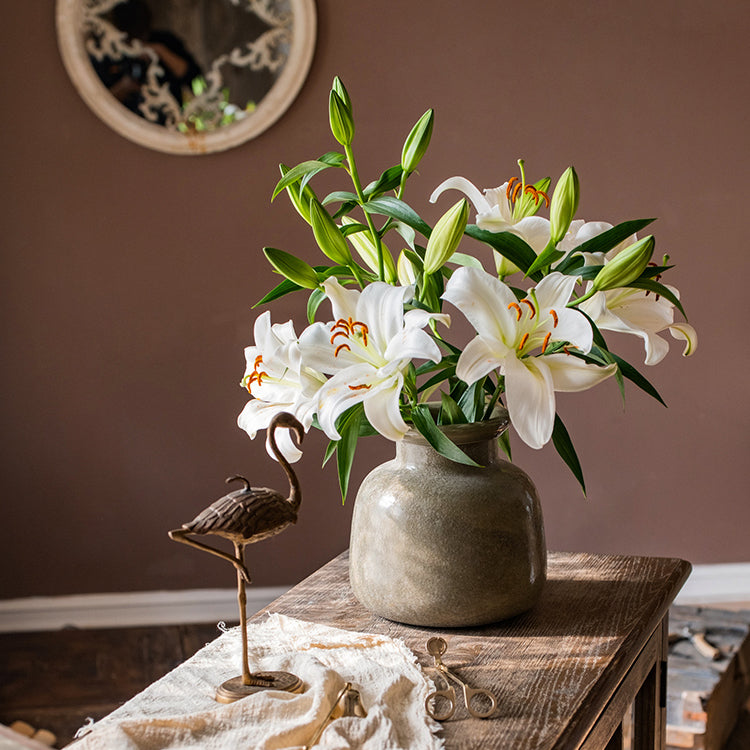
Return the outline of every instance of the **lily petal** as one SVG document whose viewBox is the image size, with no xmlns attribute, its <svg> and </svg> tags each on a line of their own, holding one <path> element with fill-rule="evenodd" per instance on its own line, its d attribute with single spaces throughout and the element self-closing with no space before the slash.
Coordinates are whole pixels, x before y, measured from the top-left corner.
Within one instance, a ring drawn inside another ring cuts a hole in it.
<svg viewBox="0 0 750 750">
<path fill-rule="evenodd" d="M 577 357 L 564 354 L 552 354 L 544 357 L 544 362 L 550 370 L 555 391 L 568 392 L 575 392 L 588 389 L 608 378 L 616 372 L 617 366 L 613 364 L 606 366 L 600 366 L 588 363 Z"/>
<path fill-rule="evenodd" d="M 281 428 L 276 430 L 275 435 L 277 446 L 284 457 L 291 463 L 297 462 L 303 456 L 302 452 L 296 444 L 291 435 L 291 430 L 287 428 Z M 266 443 L 266 449 L 268 453 L 272 458 L 276 459 L 267 436 Z"/>
<path fill-rule="evenodd" d="M 502 362 L 509 352 L 509 348 L 499 341 L 478 336 L 466 344 L 459 358 L 456 369 L 457 376 L 466 383 L 471 384 L 493 371 Z M 515 358 L 514 354 L 510 355 Z"/>
<path fill-rule="evenodd" d="M 555 400 L 552 376 L 546 364 L 533 357 L 528 357 L 520 360 L 511 354 L 504 359 L 503 367 L 505 376 L 506 398 L 510 419 L 516 431 L 524 442 L 532 448 L 540 450 L 550 439 L 553 431 L 555 411 Z"/>
<path fill-rule="evenodd" d="M 364 401 L 364 407 L 365 415 L 372 426 L 383 436 L 394 441 L 400 440 L 409 429 L 400 414 L 399 399 L 400 393 L 403 386 L 403 377 L 399 374 L 397 378 L 373 388 Z"/>
<path fill-rule="evenodd" d="M 376 348 L 381 352 L 385 351 L 391 339 L 402 330 L 404 317 L 403 306 L 406 299 L 414 296 L 414 286 L 405 287 L 382 284 L 369 284 L 359 295 L 354 318 L 369 325 L 369 335 L 372 339 Z"/>
<path fill-rule="evenodd" d="M 480 213 L 491 210 L 491 206 L 480 190 L 464 177 L 455 176 L 445 180 L 434 190 L 429 199 L 431 203 L 436 202 L 440 195 L 445 191 L 450 189 L 454 189 L 464 193 L 473 204 L 477 212 Z"/>
<path fill-rule="evenodd" d="M 516 315 L 508 308 L 517 304 L 516 297 L 507 285 L 491 275 L 477 269 L 466 267 L 461 267 L 455 271 L 447 284 L 442 298 L 456 306 L 466 317 L 480 336 L 504 342 L 508 347 L 513 345 L 516 327 Z"/>
<path fill-rule="evenodd" d="M 669 327 L 670 332 L 674 339 L 687 342 L 682 356 L 689 356 L 693 354 L 697 347 L 697 334 L 693 326 L 686 323 L 675 324 Z"/>
<path fill-rule="evenodd" d="M 331 302 L 334 320 L 353 318 L 356 316 L 356 308 L 360 293 L 354 289 L 348 289 L 341 285 L 336 277 L 329 277 L 323 283 L 323 285 L 326 295 Z"/>
</svg>

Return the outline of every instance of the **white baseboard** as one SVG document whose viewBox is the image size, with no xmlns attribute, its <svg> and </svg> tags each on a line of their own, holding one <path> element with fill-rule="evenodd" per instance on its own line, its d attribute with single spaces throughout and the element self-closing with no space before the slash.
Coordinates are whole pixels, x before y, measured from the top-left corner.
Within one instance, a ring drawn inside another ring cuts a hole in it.
<svg viewBox="0 0 750 750">
<path fill-rule="evenodd" d="M 0 601 L 0 632 L 13 632 L 60 629 L 65 627 L 90 628 L 128 627 L 222 621 L 237 622 L 238 616 L 237 589 L 195 589 L 191 590 L 89 594 L 51 597 L 32 597 Z M 253 614 L 287 591 L 289 587 L 250 587 L 247 591 L 247 614 Z"/>
<path fill-rule="evenodd" d="M 689 578 L 675 600 L 675 604 L 684 605 L 712 605 L 746 603 L 750 609 L 750 562 L 745 563 L 711 564 L 695 565 Z"/>
<path fill-rule="evenodd" d="M 236 589 L 195 589 L 178 591 L 161 591 L 91 594 L 51 597 L 33 597 L 0 601 L 0 632 L 15 632 L 39 630 L 54 630 L 67 627 L 92 628 L 143 626 L 221 621 L 235 622 L 238 618 Z M 696 565 L 674 603 L 682 605 L 714 605 L 750 602 L 750 563 Z M 249 614 L 256 612 L 284 593 L 288 587 L 249 587 L 247 594 L 247 610 Z"/>
</svg>

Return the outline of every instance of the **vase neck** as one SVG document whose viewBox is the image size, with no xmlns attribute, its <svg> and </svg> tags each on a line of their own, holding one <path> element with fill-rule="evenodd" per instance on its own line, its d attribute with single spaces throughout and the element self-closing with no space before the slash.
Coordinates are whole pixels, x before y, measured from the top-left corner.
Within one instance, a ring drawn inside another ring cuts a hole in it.
<svg viewBox="0 0 750 750">
<path fill-rule="evenodd" d="M 433 447 L 423 440 L 410 440 L 404 439 L 396 443 L 396 460 L 405 465 L 438 465 L 451 464 L 455 467 L 456 463 L 438 453 Z M 486 466 L 497 461 L 500 457 L 497 436 L 472 440 L 468 442 L 456 441 L 462 451 L 480 466 Z M 466 470 L 473 467 L 465 466 Z"/>
</svg>

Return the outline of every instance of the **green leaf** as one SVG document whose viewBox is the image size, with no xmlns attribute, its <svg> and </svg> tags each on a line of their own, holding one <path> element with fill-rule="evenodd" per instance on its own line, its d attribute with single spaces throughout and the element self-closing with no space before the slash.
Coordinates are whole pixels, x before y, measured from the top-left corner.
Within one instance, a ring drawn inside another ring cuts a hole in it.
<svg viewBox="0 0 750 750">
<path fill-rule="evenodd" d="M 305 262 L 284 251 L 266 246 L 263 251 L 271 265 L 280 273 L 298 286 L 311 289 L 315 289 L 319 286 L 318 276 L 315 270 Z"/>
<path fill-rule="evenodd" d="M 424 236 L 429 238 L 431 230 L 428 224 L 406 203 L 392 196 L 382 196 L 366 202 L 363 206 L 364 210 L 372 214 L 384 215 L 402 222 L 419 232 Z"/>
<path fill-rule="evenodd" d="M 645 279 L 642 277 L 632 282 L 627 286 L 647 290 L 665 298 L 673 304 L 683 314 L 687 321 L 687 316 L 680 301 L 670 289 L 658 282 L 652 279 Z"/>
<path fill-rule="evenodd" d="M 458 405 L 462 410 L 466 417 L 468 422 L 480 421 L 484 411 L 484 391 L 483 387 L 484 381 L 484 377 L 470 385 L 459 400 Z"/>
<path fill-rule="evenodd" d="M 286 279 L 283 280 L 283 281 L 252 306 L 254 308 L 280 298 L 292 292 L 302 289 L 299 285 Z"/>
<path fill-rule="evenodd" d="M 454 399 L 445 393 L 441 393 L 441 406 L 439 418 L 442 425 L 455 424 L 464 424 L 468 422 L 463 412 Z"/>
<path fill-rule="evenodd" d="M 480 466 L 440 431 L 433 418 L 426 404 L 419 404 L 412 409 L 412 421 L 416 429 L 439 454 L 455 462 L 466 465 L 476 467 Z"/>
<path fill-rule="evenodd" d="M 311 324 L 315 322 L 315 316 L 318 308 L 326 297 L 324 290 L 316 287 L 311 293 L 308 299 L 307 308 L 307 318 L 309 323 Z"/>
<path fill-rule="evenodd" d="M 483 266 L 479 260 L 474 256 L 458 252 L 454 252 L 449 261 L 458 265 L 476 268 L 483 270 Z"/>
<path fill-rule="evenodd" d="M 618 244 L 652 223 L 656 218 L 648 218 L 623 222 L 581 244 L 569 252 L 567 257 L 581 253 L 605 253 L 617 246 Z"/>
<path fill-rule="evenodd" d="M 329 193 L 321 202 L 323 206 L 333 202 L 351 202 L 356 203 L 358 199 L 355 193 L 347 191 L 336 191 Z"/>
<path fill-rule="evenodd" d="M 535 272 L 540 271 L 547 266 L 564 256 L 564 252 L 557 250 L 553 244 L 548 244 L 540 254 L 534 261 L 528 269 L 526 275 L 534 274 Z"/>
<path fill-rule="evenodd" d="M 567 431 L 560 417 L 556 413 L 552 436 L 554 446 L 560 456 L 569 468 L 578 481 L 582 489 L 584 496 L 586 496 L 586 489 L 582 469 L 574 447 Z"/>
<path fill-rule="evenodd" d="M 508 461 L 512 461 L 512 453 L 510 439 L 510 431 L 506 429 L 506 430 L 502 432 L 498 439 L 500 445 L 504 452 L 507 457 Z"/>
<path fill-rule="evenodd" d="M 332 164 L 322 160 L 310 160 L 301 163 L 290 169 L 277 184 L 272 195 L 272 202 L 278 194 L 288 186 L 307 175 L 312 176 L 326 169 L 340 165 L 336 164 Z"/>
<path fill-rule="evenodd" d="M 508 232 L 491 232 L 480 229 L 475 225 L 469 224 L 466 229 L 466 234 L 471 237 L 489 245 L 508 260 L 517 266 L 522 272 L 526 273 L 536 257 L 534 250 L 521 238 Z"/>
<path fill-rule="evenodd" d="M 341 437 L 337 446 L 337 465 L 339 482 L 343 504 L 346 498 L 350 476 L 360 430 L 360 425 L 363 415 L 363 405 L 359 403 L 347 410 L 337 421 L 337 429 Z"/>
<path fill-rule="evenodd" d="M 397 188 L 400 184 L 403 171 L 400 165 L 394 165 L 383 172 L 377 180 L 369 184 L 363 189 L 363 193 L 366 198 L 376 197 L 390 190 Z"/>
<path fill-rule="evenodd" d="M 654 398 L 666 407 L 666 404 L 654 386 L 630 364 L 616 354 L 609 352 L 610 355 L 617 364 L 619 369 L 623 376 L 627 378 L 642 390 Z"/>
</svg>

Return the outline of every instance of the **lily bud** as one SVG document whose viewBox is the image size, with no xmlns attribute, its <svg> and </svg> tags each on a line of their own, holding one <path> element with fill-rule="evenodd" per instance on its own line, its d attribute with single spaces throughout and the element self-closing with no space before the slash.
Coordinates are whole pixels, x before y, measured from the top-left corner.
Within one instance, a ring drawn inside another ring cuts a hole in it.
<svg viewBox="0 0 750 750">
<path fill-rule="evenodd" d="M 377 248 L 368 231 L 362 231 L 346 235 L 347 239 L 354 247 L 365 264 L 376 274 L 379 272 L 379 261 Z M 393 283 L 396 279 L 396 268 L 390 251 L 382 241 L 381 242 L 386 279 L 389 283 Z M 342 216 L 341 220 L 344 227 L 358 223 L 349 216 Z"/>
<path fill-rule="evenodd" d="M 451 207 L 438 221 L 433 229 L 427 244 L 424 261 L 424 274 L 430 274 L 438 270 L 455 252 L 461 240 L 467 225 L 469 214 L 469 202 L 464 198 Z"/>
<path fill-rule="evenodd" d="M 351 100 L 347 90 L 339 77 L 335 76 L 332 84 L 332 88 L 339 96 L 350 113 L 352 113 L 353 109 Z"/>
<path fill-rule="evenodd" d="M 310 220 L 315 240 L 324 254 L 336 263 L 342 265 L 349 265 L 352 261 L 351 253 L 344 237 L 336 224 L 323 206 L 313 198 L 310 202 Z"/>
<path fill-rule="evenodd" d="M 564 238 L 578 208 L 579 196 L 579 183 L 577 175 L 572 165 L 563 174 L 557 182 L 551 201 L 550 210 L 550 245 L 554 246 Z"/>
<path fill-rule="evenodd" d="M 316 289 L 319 285 L 317 273 L 309 264 L 284 251 L 275 248 L 267 247 L 262 250 L 266 257 L 273 267 L 283 276 L 294 283 L 303 288 Z"/>
<path fill-rule="evenodd" d="M 329 98 L 329 118 L 331 131 L 335 139 L 343 146 L 349 146 L 353 140 L 354 132 L 354 124 L 351 110 L 337 92 L 332 89 Z"/>
<path fill-rule="evenodd" d="M 424 155 L 429 145 L 432 133 L 434 120 L 434 113 L 432 109 L 428 109 L 422 116 L 413 127 L 404 144 L 401 157 L 401 164 L 402 168 L 407 174 L 413 172 Z"/>
<path fill-rule="evenodd" d="M 626 248 L 617 254 L 614 259 L 606 264 L 593 280 L 592 291 L 604 291 L 610 289 L 624 287 L 637 279 L 646 268 L 653 254 L 656 240 L 650 235 Z"/>
<path fill-rule="evenodd" d="M 397 268 L 397 274 L 399 283 L 403 286 L 408 286 L 411 284 L 416 283 L 417 275 L 413 265 L 403 250 L 402 250 L 398 257 Z"/>
</svg>

